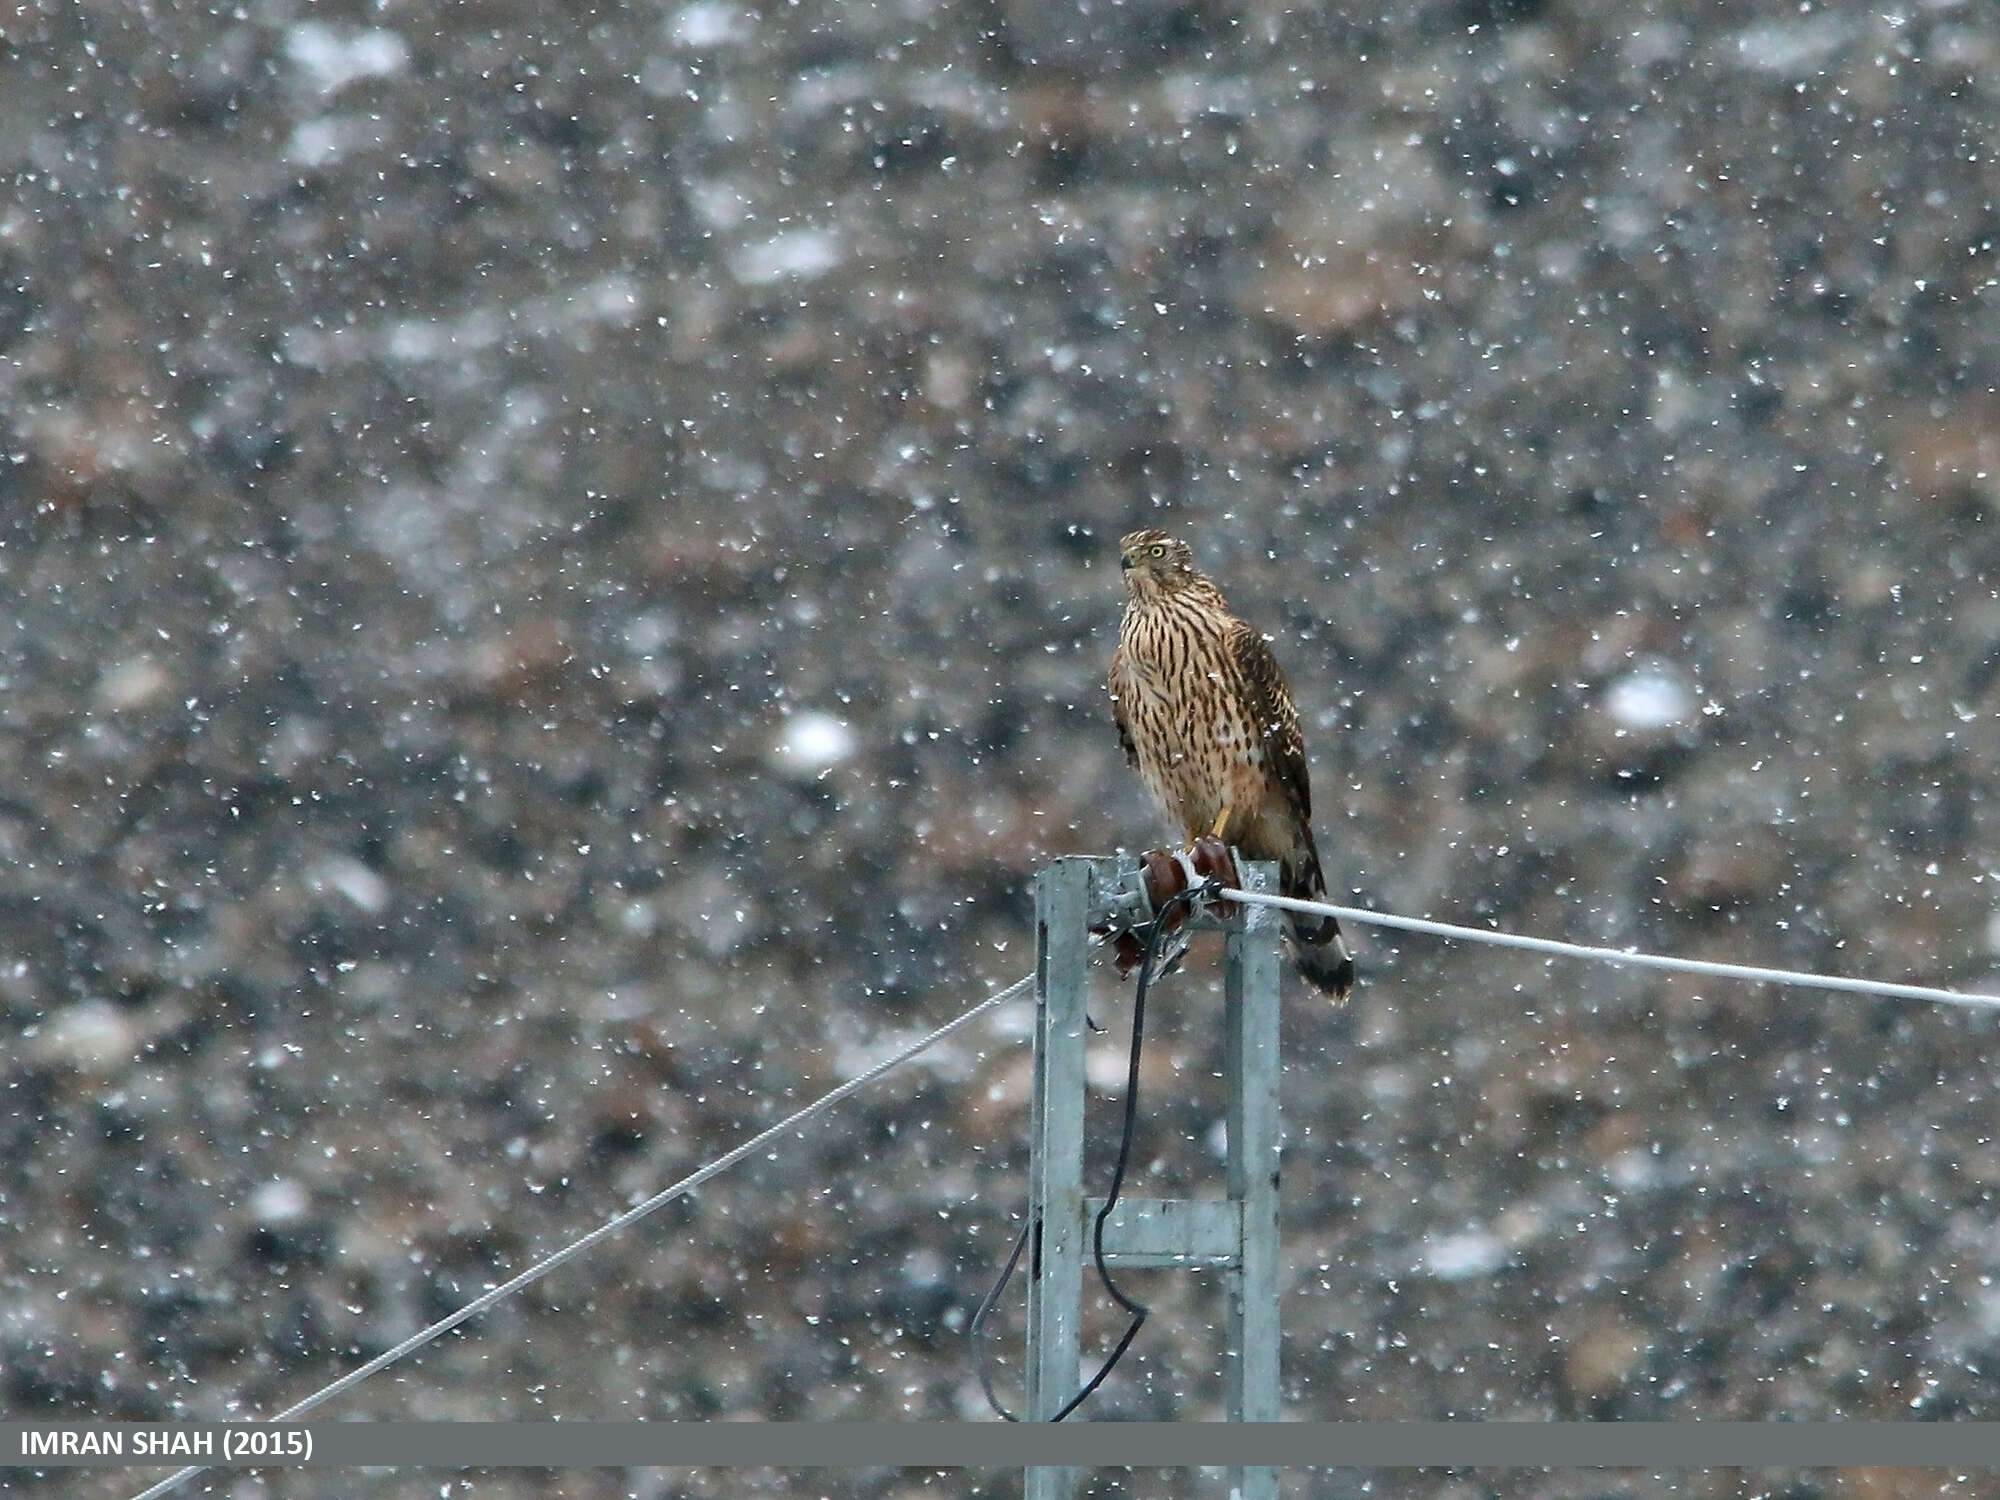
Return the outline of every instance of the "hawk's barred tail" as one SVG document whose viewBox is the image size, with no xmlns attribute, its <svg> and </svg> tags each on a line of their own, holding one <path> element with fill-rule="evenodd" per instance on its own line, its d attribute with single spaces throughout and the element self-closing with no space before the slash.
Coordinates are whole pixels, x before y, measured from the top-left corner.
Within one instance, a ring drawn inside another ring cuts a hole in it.
<svg viewBox="0 0 2000 1500">
<path fill-rule="evenodd" d="M 1290 949 L 1301 974 L 1308 982 L 1323 992 L 1336 1004 L 1343 1002 L 1353 983 L 1356 971 L 1354 962 L 1334 919 L 1325 919 L 1321 929 L 1327 933 L 1327 937 L 1308 936 L 1300 931 L 1302 925 L 1314 921 L 1309 918 L 1294 918 L 1288 934 Z"/>
<path fill-rule="evenodd" d="M 1355 979 L 1355 963 L 1335 918 L 1292 913 L 1288 918 L 1287 945 L 1303 978 L 1338 1004 L 1344 1000 Z M 1281 870 L 1282 895 L 1296 899 L 1322 901 L 1326 893 L 1316 851 L 1309 850 L 1307 859 L 1295 870 L 1287 863 Z"/>
</svg>

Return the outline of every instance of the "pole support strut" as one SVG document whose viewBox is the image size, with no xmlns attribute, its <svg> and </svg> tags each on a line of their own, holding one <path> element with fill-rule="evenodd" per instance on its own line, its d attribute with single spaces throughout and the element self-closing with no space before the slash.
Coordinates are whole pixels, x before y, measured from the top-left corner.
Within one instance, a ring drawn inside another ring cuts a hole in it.
<svg viewBox="0 0 2000 1500">
<path fill-rule="evenodd" d="M 1280 1012 L 1277 915 L 1268 907 L 1244 903 L 1224 919 L 1203 913 L 1194 924 L 1225 932 L 1224 1020 L 1227 1149 L 1223 1198 L 1213 1199 L 1121 1199 L 1105 1227 L 1106 1261 L 1114 1265 L 1221 1270 L 1226 1295 L 1225 1418 L 1236 1423 L 1280 1420 L 1278 1266 Z M 1080 1310 L 1090 1226 L 1103 1201 L 1082 1191 L 1087 1009 L 1092 926 L 1128 922 L 1149 910 L 1141 863 L 1131 858 L 1067 855 L 1037 873 L 1035 1065 L 1031 1128 L 1027 1417 L 1046 1422 L 1080 1385 Z M 1075 1500 L 1082 1470 L 1031 1466 L 1026 1473 L 1025 1500 Z M 1242 1500 L 1277 1500 L 1277 1469 L 1254 1465 L 1228 1469 L 1229 1492 Z M 1259 863 L 1240 867 L 1242 889 L 1275 891 L 1277 867 Z"/>
</svg>

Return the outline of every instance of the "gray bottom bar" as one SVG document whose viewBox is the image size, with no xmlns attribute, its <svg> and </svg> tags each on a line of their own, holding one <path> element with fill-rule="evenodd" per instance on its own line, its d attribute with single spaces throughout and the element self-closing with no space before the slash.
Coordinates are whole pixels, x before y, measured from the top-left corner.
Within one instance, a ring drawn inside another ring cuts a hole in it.
<svg viewBox="0 0 2000 1500">
<path fill-rule="evenodd" d="M 1080 1423 L 1059 1425 L 975 1423 L 563 1423 L 52 1424 L 0 1422 L 0 1467 L 207 1465 L 508 1467 L 675 1466 L 1002 1468 L 1038 1465 L 1132 1468 L 1238 1465 L 1345 1467 L 1632 1467 L 1637 1468 L 1918 1466 L 1964 1468 L 2000 1467 L 2000 1423 L 1619 1423 Z M 230 1435 L 257 1435 L 251 1444 L 231 1443 Z M 151 1435 L 179 1435 L 168 1444 Z"/>
</svg>

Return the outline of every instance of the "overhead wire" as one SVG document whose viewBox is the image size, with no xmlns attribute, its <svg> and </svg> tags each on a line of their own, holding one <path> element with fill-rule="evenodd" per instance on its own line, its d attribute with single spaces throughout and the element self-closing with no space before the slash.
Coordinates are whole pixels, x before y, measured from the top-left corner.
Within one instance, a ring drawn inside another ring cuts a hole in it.
<svg viewBox="0 0 2000 1500">
<path fill-rule="evenodd" d="M 1029 988 L 1035 977 L 1031 974 L 990 995 L 953 1020 L 933 1030 L 693 1172 L 547 1256 L 372 1359 L 267 1419 L 271 1424 L 293 1421 L 415 1352 L 456 1327 L 545 1276 L 582 1253 L 688 1193 L 807 1122 Z M 156 1500 L 209 1466 L 197 1465 L 184 1467 L 137 1494 L 133 1500 Z"/>
<path fill-rule="evenodd" d="M 1267 906 L 1305 914 L 1330 916 L 1346 921 L 1581 960 L 1812 989 L 1948 1004 L 1984 1009 L 2000 1009 L 2000 996 L 1870 979 L 1676 957 L 1632 950 L 1580 944 L 1350 907 L 1227 887 L 1218 893 L 1222 899 Z"/>
</svg>

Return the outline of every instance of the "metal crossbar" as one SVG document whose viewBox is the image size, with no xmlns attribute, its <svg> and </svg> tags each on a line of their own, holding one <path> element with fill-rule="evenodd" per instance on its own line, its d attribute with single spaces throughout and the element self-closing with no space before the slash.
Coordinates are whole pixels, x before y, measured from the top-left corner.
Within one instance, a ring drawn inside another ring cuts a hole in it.
<svg viewBox="0 0 2000 1500">
<path fill-rule="evenodd" d="M 1224 1011 L 1227 1149 L 1223 1198 L 1210 1200 L 1121 1199 L 1104 1226 L 1105 1261 L 1128 1266 L 1219 1269 L 1226 1294 L 1225 1415 L 1229 1421 L 1273 1422 L 1279 1418 L 1278 1232 L 1279 1134 L 1279 991 L 1276 919 L 1260 906 L 1246 905 L 1221 925 L 1226 935 Z M 1060 859 L 1037 874 L 1035 1067 L 1030 1165 L 1031 1225 L 1027 1374 L 1029 1419 L 1050 1421 L 1078 1387 L 1080 1308 L 1090 1226 L 1104 1203 L 1083 1193 L 1086 1013 L 1092 926 L 1127 919 L 1147 910 L 1139 864 L 1133 859 L 1074 856 Z M 1026 1500 L 1070 1500 L 1078 1491 L 1081 1472 L 1070 1468 L 1032 1467 L 1027 1470 Z M 1230 1468 L 1228 1489 L 1245 1500 L 1276 1500 L 1278 1471 L 1264 1466 Z M 1247 889 L 1261 893 L 1276 888 L 1275 866 L 1251 865 L 1241 873 Z"/>
</svg>

